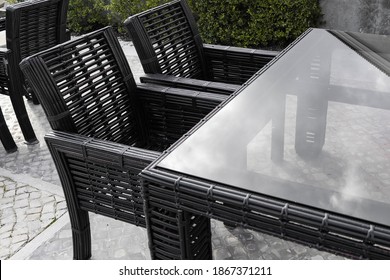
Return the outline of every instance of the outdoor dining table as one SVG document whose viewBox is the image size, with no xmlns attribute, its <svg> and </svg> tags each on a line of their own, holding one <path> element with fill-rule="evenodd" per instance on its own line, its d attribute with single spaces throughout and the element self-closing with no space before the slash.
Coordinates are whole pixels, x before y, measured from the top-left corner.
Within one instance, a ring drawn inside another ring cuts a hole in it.
<svg viewBox="0 0 390 280">
<path fill-rule="evenodd" d="M 353 258 L 390 258 L 390 36 L 315 29 L 309 29 L 246 83 L 232 96 L 183 137 L 142 173 L 151 256 L 156 259 L 172 258 L 177 259 L 212 258 L 210 218 L 271 234 Z M 162 209 L 171 214 L 171 220 L 159 215 Z"/>
</svg>

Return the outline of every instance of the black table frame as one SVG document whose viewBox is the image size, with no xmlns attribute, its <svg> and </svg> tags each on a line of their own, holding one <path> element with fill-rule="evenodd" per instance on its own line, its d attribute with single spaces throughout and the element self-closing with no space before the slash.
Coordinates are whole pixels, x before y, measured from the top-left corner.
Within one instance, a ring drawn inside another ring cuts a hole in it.
<svg viewBox="0 0 390 280">
<path fill-rule="evenodd" d="M 210 219 L 213 219 L 274 235 L 323 250 L 353 258 L 390 259 L 390 228 L 377 224 L 308 206 L 289 202 L 283 199 L 275 198 L 207 180 L 186 175 L 157 166 L 167 155 L 184 141 L 208 120 L 212 117 L 237 95 L 281 57 L 307 34 L 306 32 L 261 70 L 239 90 L 212 112 L 200 123 L 185 135 L 156 161 L 141 173 L 145 206 L 145 212 L 152 259 L 212 259 Z M 167 215 L 163 216 L 157 215 L 162 208 Z"/>
</svg>

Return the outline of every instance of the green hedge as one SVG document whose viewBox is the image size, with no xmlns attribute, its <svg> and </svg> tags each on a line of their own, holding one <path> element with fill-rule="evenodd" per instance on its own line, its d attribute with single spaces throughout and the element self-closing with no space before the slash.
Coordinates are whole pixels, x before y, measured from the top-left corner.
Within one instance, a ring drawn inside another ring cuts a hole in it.
<svg viewBox="0 0 390 280">
<path fill-rule="evenodd" d="M 192 9 L 197 16 L 198 20 L 198 25 L 204 42 L 247 47 L 284 47 L 308 28 L 318 26 L 322 17 L 319 0 L 202 0 L 189 0 Z"/>
<path fill-rule="evenodd" d="M 69 0 L 68 17 L 68 28 L 74 33 L 80 34 L 81 33 L 86 33 L 100 28 L 111 24 L 109 18 L 110 10 L 109 8 L 110 0 Z"/>
<path fill-rule="evenodd" d="M 79 34 L 88 32 L 109 25 L 116 27 L 120 33 L 126 35 L 125 31 L 123 28 L 123 23 L 127 17 L 145 10 L 159 5 L 165 2 L 169 2 L 169 0 L 70 0 L 68 14 L 68 28 L 74 33 Z"/>
<path fill-rule="evenodd" d="M 319 0 L 187 0 L 198 21 L 199 29 L 203 39 L 207 43 L 248 47 L 260 47 L 283 48 L 308 28 L 318 26 L 322 17 Z M 68 15 L 68 28 L 75 33 L 85 33 L 107 25 L 112 25 L 118 29 L 120 33 L 125 34 L 121 24 L 129 16 L 142 11 L 169 1 L 170 0 L 70 0 Z"/>
</svg>

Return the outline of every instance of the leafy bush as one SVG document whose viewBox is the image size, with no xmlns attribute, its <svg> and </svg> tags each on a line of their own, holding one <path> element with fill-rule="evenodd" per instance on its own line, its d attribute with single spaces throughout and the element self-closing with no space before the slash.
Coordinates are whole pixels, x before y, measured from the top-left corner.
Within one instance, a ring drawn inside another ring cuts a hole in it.
<svg viewBox="0 0 390 280">
<path fill-rule="evenodd" d="M 129 16 L 170 1 L 171 0 L 70 0 L 68 14 L 68 26 L 71 31 L 75 33 L 85 33 L 109 25 L 111 25 L 117 28 L 119 32 L 125 34 L 123 27 L 123 23 Z"/>
<path fill-rule="evenodd" d="M 321 19 L 320 0 L 187 0 L 197 20 L 198 26 L 203 40 L 207 43 L 248 47 L 284 47 L 308 28 L 318 26 Z M 126 34 L 122 27 L 124 20 L 129 16 L 170 1 L 171 0 L 70 0 L 68 12 L 68 28 L 75 33 L 85 33 L 109 25 L 116 26 L 121 33 Z M 8 0 L 8 2 L 15 2 L 24 0 Z"/>
<path fill-rule="evenodd" d="M 308 28 L 318 26 L 321 19 L 321 13 L 319 0 L 214 0 L 188 0 L 190 5 L 198 20 L 198 25 L 204 41 L 210 43 L 248 47 L 284 47 Z"/>
<path fill-rule="evenodd" d="M 69 0 L 68 17 L 68 27 L 72 32 L 79 33 L 86 33 L 99 28 L 109 25 L 109 10 L 108 6 L 111 0 Z"/>
</svg>

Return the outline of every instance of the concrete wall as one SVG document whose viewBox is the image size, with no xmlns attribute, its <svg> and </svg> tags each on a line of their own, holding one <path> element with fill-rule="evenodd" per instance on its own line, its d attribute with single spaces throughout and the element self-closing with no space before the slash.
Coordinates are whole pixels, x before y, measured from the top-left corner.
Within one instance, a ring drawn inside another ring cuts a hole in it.
<svg viewBox="0 0 390 280">
<path fill-rule="evenodd" d="M 349 31 L 358 32 L 382 34 L 386 34 L 390 35 L 390 0 L 320 0 L 320 2 L 324 16 L 325 23 L 323 27 L 325 28 Z"/>
</svg>

